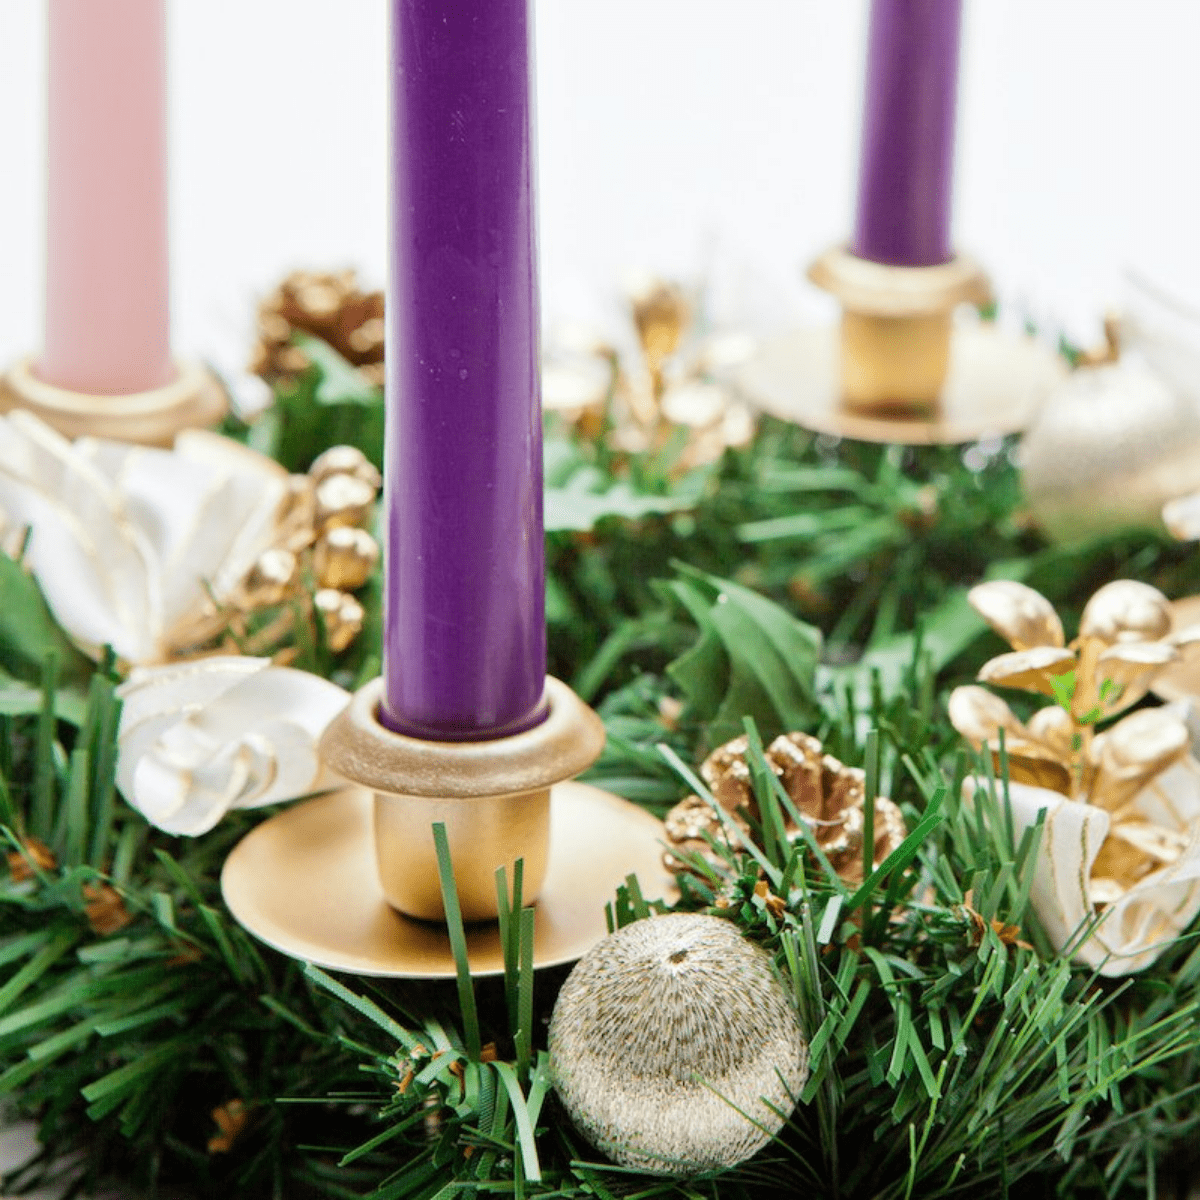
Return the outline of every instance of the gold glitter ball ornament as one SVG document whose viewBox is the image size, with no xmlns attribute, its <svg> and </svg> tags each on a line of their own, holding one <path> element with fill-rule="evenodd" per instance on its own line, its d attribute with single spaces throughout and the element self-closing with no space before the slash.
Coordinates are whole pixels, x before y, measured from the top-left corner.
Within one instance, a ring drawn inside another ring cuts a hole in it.
<svg viewBox="0 0 1200 1200">
<path fill-rule="evenodd" d="M 808 1046 L 788 991 L 776 973 L 769 956 L 722 918 L 693 914 L 671 914 L 638 921 L 608 936 L 581 959 L 559 993 L 549 1028 L 552 1079 L 560 1100 L 584 1137 L 618 1164 L 655 1174 L 682 1176 L 733 1167 L 761 1149 L 788 1119 L 808 1076 Z"/>
<path fill-rule="evenodd" d="M 1019 449 L 1024 488 L 1034 517 L 1052 539 L 1068 541 L 1127 527 L 1161 528 L 1161 512 L 1165 502 L 1200 487 L 1200 411 L 1190 397 L 1145 362 L 1125 361 L 1075 371 L 1049 396 Z"/>
</svg>

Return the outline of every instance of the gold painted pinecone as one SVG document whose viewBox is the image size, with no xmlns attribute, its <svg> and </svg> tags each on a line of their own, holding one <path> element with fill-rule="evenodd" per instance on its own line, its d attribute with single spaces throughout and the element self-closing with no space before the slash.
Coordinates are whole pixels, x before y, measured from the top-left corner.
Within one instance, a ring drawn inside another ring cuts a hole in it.
<svg viewBox="0 0 1200 1200">
<path fill-rule="evenodd" d="M 308 358 L 301 348 L 292 344 L 292 336 L 297 331 L 321 338 L 358 369 L 371 384 L 384 386 L 384 293 L 360 291 L 353 269 L 333 273 L 293 272 L 261 302 L 258 314 L 258 339 L 251 356 L 250 369 L 271 384 L 295 378 L 308 368 Z"/>
<path fill-rule="evenodd" d="M 864 826 L 865 776 L 861 769 L 847 766 L 824 751 L 820 740 L 799 731 L 778 736 L 765 750 L 764 757 L 839 876 L 852 883 L 863 878 L 862 850 Z M 663 863 L 674 873 L 693 870 L 678 854 L 693 850 L 721 872 L 727 869 L 726 861 L 707 839 L 719 846 L 730 844 L 722 821 L 705 800 L 693 794 L 676 805 L 665 817 L 668 846 Z M 748 740 L 743 735 L 714 750 L 700 767 L 701 776 L 720 806 L 745 837 L 751 836 L 748 817 L 759 818 L 747 756 Z M 903 840 L 907 832 L 900 810 L 888 797 L 875 798 L 873 863 L 878 866 Z M 792 842 L 802 837 L 798 824 L 785 810 L 785 829 Z"/>
</svg>

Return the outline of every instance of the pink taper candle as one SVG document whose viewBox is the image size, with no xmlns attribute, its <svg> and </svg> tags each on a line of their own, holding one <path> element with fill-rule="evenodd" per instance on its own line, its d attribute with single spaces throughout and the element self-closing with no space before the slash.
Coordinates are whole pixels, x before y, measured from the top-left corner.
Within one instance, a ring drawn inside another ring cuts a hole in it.
<svg viewBox="0 0 1200 1200">
<path fill-rule="evenodd" d="M 46 300 L 44 353 L 35 371 L 44 381 L 72 391 L 95 394 L 120 394 L 147 391 L 170 382 L 174 375 L 169 349 L 166 181 L 164 0 L 49 0 L 48 190 Z"/>
</svg>

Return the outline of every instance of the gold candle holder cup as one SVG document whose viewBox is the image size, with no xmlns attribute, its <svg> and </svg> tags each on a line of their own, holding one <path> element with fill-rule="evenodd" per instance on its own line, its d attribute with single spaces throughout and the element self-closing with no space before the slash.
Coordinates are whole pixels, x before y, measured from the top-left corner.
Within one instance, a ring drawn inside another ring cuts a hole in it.
<svg viewBox="0 0 1200 1200">
<path fill-rule="evenodd" d="M 841 248 L 832 248 L 810 266 L 808 276 L 818 286 L 834 295 L 842 305 L 839 347 L 843 405 L 854 412 L 874 416 L 928 416 L 936 413 L 949 367 L 953 310 L 961 303 L 987 304 L 992 295 L 987 276 L 975 261 L 961 254 L 945 264 L 928 267 L 891 267 L 858 257 Z"/>
<path fill-rule="evenodd" d="M 541 889 L 549 857 L 551 788 L 581 772 L 597 758 L 606 740 L 602 721 L 564 683 L 549 677 L 546 684 L 547 718 L 533 728 L 511 736 L 480 742 L 432 742 L 392 732 L 378 720 L 383 681 L 376 679 L 359 690 L 321 738 L 320 753 L 327 765 L 351 782 L 373 791 L 375 850 L 380 882 L 389 904 L 404 915 L 428 921 L 446 920 L 432 827 L 437 821 L 445 824 L 459 902 L 465 922 L 493 921 L 498 914 L 495 871 L 505 866 L 511 879 L 514 862 L 523 860 L 523 900 L 531 904 Z"/>
</svg>

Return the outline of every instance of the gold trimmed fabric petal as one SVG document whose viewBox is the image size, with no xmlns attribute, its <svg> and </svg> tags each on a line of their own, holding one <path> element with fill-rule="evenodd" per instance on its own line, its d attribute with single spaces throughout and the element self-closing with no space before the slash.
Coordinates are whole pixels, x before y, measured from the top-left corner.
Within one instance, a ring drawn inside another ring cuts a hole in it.
<svg viewBox="0 0 1200 1200">
<path fill-rule="evenodd" d="M 1128 818 L 1119 820 L 1106 810 L 1045 789 L 1012 782 L 1008 787 L 1015 834 L 1018 841 L 1044 809 L 1046 818 L 1031 891 L 1031 902 L 1052 944 L 1060 951 L 1071 945 L 1074 959 L 1108 977 L 1118 977 L 1148 968 L 1183 933 L 1200 912 L 1200 764 L 1188 756 L 1157 776 L 1135 796 Z M 968 798 L 987 787 L 985 780 L 970 780 L 967 786 Z M 1099 918 L 1094 931 L 1080 940 L 1085 924 Z"/>
<path fill-rule="evenodd" d="M 319 738 L 330 721 L 345 707 L 350 695 L 337 685 L 307 672 L 269 665 L 269 660 L 237 656 L 215 656 L 187 663 L 135 670 L 116 693 L 124 701 L 118 735 L 117 783 L 126 800 L 156 826 L 172 834 L 195 836 L 212 829 L 229 809 L 255 807 L 290 800 L 336 784 L 339 780 L 325 769 L 316 751 Z"/>
</svg>

